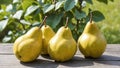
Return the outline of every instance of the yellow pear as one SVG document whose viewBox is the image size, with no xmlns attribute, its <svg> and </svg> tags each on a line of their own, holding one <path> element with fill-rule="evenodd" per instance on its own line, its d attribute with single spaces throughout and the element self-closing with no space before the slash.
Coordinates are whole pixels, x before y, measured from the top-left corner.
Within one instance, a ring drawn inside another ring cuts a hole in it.
<svg viewBox="0 0 120 68">
<path fill-rule="evenodd" d="M 93 58 L 98 58 L 102 55 L 106 48 L 107 43 L 105 38 L 103 34 L 102 34 L 97 26 L 92 20 L 92 15 L 90 21 L 90 22 L 87 23 L 83 32 L 80 37 L 79 36 L 78 43 L 79 49 L 86 58 L 90 58 L 88 57 Z"/>
<path fill-rule="evenodd" d="M 49 43 L 48 45 L 50 39 L 55 35 L 55 33 L 49 25 L 48 24 L 47 26 L 45 21 L 44 24 L 41 29 L 42 31 L 42 53 L 40 54 L 48 54 L 48 47 Z"/>
<path fill-rule="evenodd" d="M 33 27 L 33 28 L 29 30 L 26 34 L 20 37 L 14 42 L 14 46 L 13 47 L 14 53 L 19 60 L 23 62 L 29 62 L 35 60 L 39 55 L 41 51 L 42 45 L 42 31 L 38 28 L 40 27 Z"/>
<path fill-rule="evenodd" d="M 16 39 L 13 46 L 13 51 L 15 55 L 20 61 L 25 62 L 29 62 L 33 61 L 40 55 L 42 47 L 42 35 L 41 26 L 39 27 L 34 27 L 32 28 L 25 34 Z"/>
<path fill-rule="evenodd" d="M 68 28 L 66 23 L 66 26 L 63 26 L 60 28 L 59 29 L 55 35 L 56 36 L 53 36 L 49 43 L 48 50 L 48 54 L 49 52 L 50 57 L 56 61 L 64 62 L 65 61 L 69 60 L 73 57 L 76 52 L 77 48 L 76 41 L 73 39 L 71 31 L 69 28 L 69 26 Z M 67 24 L 68 20 L 68 18 L 66 22 Z"/>
</svg>

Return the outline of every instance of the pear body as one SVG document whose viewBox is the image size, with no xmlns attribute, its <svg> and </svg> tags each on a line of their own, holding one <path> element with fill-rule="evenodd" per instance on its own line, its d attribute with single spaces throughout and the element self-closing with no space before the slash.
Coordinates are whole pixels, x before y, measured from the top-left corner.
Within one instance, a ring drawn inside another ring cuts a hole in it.
<svg viewBox="0 0 120 68">
<path fill-rule="evenodd" d="M 16 39 L 13 46 L 13 51 L 15 55 L 20 61 L 25 62 L 29 62 L 33 61 L 38 57 L 41 52 L 42 44 L 42 33 L 41 29 L 38 28 L 40 27 L 34 27 L 31 29 L 25 34 Z"/>
<path fill-rule="evenodd" d="M 49 52 L 50 57 L 56 61 L 64 62 L 65 61 L 69 60 L 73 57 L 76 52 L 77 48 L 76 43 L 77 42 L 73 39 L 71 31 L 68 27 L 65 28 L 64 26 L 60 28 L 59 29 L 55 35 L 56 36 L 53 36 L 49 43 L 48 50 L 48 54 Z"/>
<path fill-rule="evenodd" d="M 42 31 L 42 53 L 40 54 L 48 54 L 48 49 L 49 41 L 55 34 L 55 33 L 50 26 L 46 25 L 47 26 L 43 25 L 41 29 Z"/>
<path fill-rule="evenodd" d="M 92 23 L 88 22 L 87 25 L 86 25 L 84 30 L 81 36 L 79 37 L 78 42 L 79 49 L 85 57 L 98 58 L 102 55 L 106 48 L 107 43 L 105 38 L 98 28 L 96 24 L 93 22 Z"/>
</svg>

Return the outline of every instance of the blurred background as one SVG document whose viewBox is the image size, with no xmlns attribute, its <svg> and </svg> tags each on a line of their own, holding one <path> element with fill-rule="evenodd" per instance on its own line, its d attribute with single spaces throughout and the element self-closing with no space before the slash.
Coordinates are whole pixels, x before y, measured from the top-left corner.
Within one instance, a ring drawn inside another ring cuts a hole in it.
<svg viewBox="0 0 120 68">
<path fill-rule="evenodd" d="M 106 4 L 102 2 L 98 2 L 97 0 L 93 0 L 94 4 L 93 2 L 93 5 L 91 5 L 87 4 L 85 9 L 83 10 L 87 10 L 88 8 L 87 7 L 91 8 L 95 10 L 100 10 L 98 11 L 102 12 L 105 17 L 105 19 L 99 22 L 97 22 L 98 25 L 100 29 L 105 36 L 107 40 L 108 43 L 111 44 L 119 44 L 120 42 L 120 0 L 115 0 L 112 2 L 113 1 L 108 1 L 107 4 Z M 0 5 L 3 4 L 7 5 L 13 2 L 11 1 L 13 0 L 0 0 Z M 1 36 L 0 37 L 4 35 L 4 33 L 2 33 L 0 34 Z M 15 42 L 13 41 L 8 41 L 11 42 Z M 0 41 L 1 43 L 4 41 Z"/>
<path fill-rule="evenodd" d="M 108 4 L 100 3 L 97 2 L 99 1 L 94 0 L 95 4 L 94 2 L 94 6 L 91 6 L 91 8 L 101 11 L 104 15 L 105 16 L 105 20 L 104 20 L 100 22 L 98 22 L 98 26 L 99 25 L 101 30 L 105 36 L 107 40 L 108 43 L 120 43 L 120 6 L 119 8 L 120 4 L 120 0 L 114 0 L 114 2 L 110 2 L 109 0 Z"/>
</svg>

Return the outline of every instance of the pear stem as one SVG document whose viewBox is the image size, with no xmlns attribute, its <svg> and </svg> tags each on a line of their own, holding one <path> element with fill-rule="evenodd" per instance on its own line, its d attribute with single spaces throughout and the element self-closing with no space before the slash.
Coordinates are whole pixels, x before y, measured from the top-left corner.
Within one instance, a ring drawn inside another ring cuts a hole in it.
<svg viewBox="0 0 120 68">
<path fill-rule="evenodd" d="M 46 27 L 46 21 L 47 17 L 46 15 L 43 21 L 39 27 L 40 29 L 43 25 L 43 23 Z"/>
<path fill-rule="evenodd" d="M 90 23 L 92 23 L 92 16 L 93 18 L 92 14 L 92 10 L 90 13 Z"/>
<path fill-rule="evenodd" d="M 47 16 L 46 15 L 44 19 L 45 19 L 43 22 L 46 28 L 46 20 Z"/>
<path fill-rule="evenodd" d="M 67 28 L 68 24 L 68 18 L 69 20 L 68 16 L 66 20 L 65 28 Z"/>
</svg>

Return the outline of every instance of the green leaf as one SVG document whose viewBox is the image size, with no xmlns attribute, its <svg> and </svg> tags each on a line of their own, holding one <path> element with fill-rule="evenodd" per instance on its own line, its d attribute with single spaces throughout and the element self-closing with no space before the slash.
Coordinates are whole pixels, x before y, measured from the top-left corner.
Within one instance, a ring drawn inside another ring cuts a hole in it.
<svg viewBox="0 0 120 68">
<path fill-rule="evenodd" d="M 104 15 L 99 11 L 93 11 L 92 13 L 93 17 L 93 21 L 97 22 L 101 21 L 105 19 Z"/>
<path fill-rule="evenodd" d="M 39 27 L 40 26 L 40 22 L 34 22 L 34 23 L 30 25 L 33 27 L 38 26 Z"/>
<path fill-rule="evenodd" d="M 39 2 L 44 3 L 46 1 L 44 0 L 36 0 Z"/>
<path fill-rule="evenodd" d="M 64 14 L 68 17 L 69 17 L 69 20 L 73 18 L 74 16 L 72 12 L 70 11 L 69 11 Z"/>
<path fill-rule="evenodd" d="M 14 33 L 12 31 L 8 31 L 8 36 L 12 35 Z"/>
<path fill-rule="evenodd" d="M 1 8 L 0 10 L 0 13 L 4 12 Z"/>
<path fill-rule="evenodd" d="M 39 6 L 31 5 L 32 6 L 28 7 L 27 12 L 26 10 L 25 16 L 27 16 L 32 13 L 39 8 Z"/>
<path fill-rule="evenodd" d="M 75 27 L 72 23 L 71 21 L 73 20 L 69 21 L 68 24 L 68 26 L 72 31 Z"/>
<path fill-rule="evenodd" d="M 37 0 L 37 3 L 38 1 L 40 5 L 44 5 L 42 4 L 46 1 L 44 0 Z"/>
<path fill-rule="evenodd" d="M 21 18 L 23 14 L 23 10 L 20 10 L 16 12 L 13 16 L 13 18 L 21 20 L 19 19 Z"/>
<path fill-rule="evenodd" d="M 87 3 L 92 4 L 93 4 L 92 0 L 85 0 Z"/>
<path fill-rule="evenodd" d="M 9 12 L 13 13 L 16 12 L 16 5 L 14 4 L 15 5 L 10 4 L 6 7 L 6 11 Z"/>
<path fill-rule="evenodd" d="M 79 1 L 77 0 L 75 0 L 75 4 L 76 6 Z"/>
<path fill-rule="evenodd" d="M 35 1 L 33 0 L 23 0 L 22 5 L 23 10 L 25 10 L 31 5 L 33 5 L 31 4 Z"/>
<path fill-rule="evenodd" d="M 0 10 L 0 20 L 4 19 L 4 17 L 6 14 L 6 13 L 2 11 L 4 10 Z"/>
<path fill-rule="evenodd" d="M 56 3 L 55 6 L 55 10 L 57 10 L 61 7 L 64 2 L 65 1 L 60 1 Z"/>
<path fill-rule="evenodd" d="M 13 0 L 13 5 L 14 3 L 18 3 L 22 0 Z"/>
<path fill-rule="evenodd" d="M 6 9 L 7 12 L 12 12 L 13 8 L 12 4 L 11 4 L 7 6 Z"/>
<path fill-rule="evenodd" d="M 10 36 L 5 36 L 2 41 L 4 43 L 11 41 L 12 37 Z"/>
<path fill-rule="evenodd" d="M 31 19 L 34 17 L 29 15 L 24 17 L 26 21 L 30 21 L 31 24 Z"/>
<path fill-rule="evenodd" d="M 65 3 L 64 7 L 65 11 L 68 11 L 72 9 L 73 7 L 74 9 L 74 7 L 77 3 L 79 1 L 75 0 L 66 0 Z"/>
<path fill-rule="evenodd" d="M 45 4 L 43 8 L 43 10 L 44 14 L 52 10 L 53 8 L 54 10 L 55 5 L 51 4 L 52 5 L 48 4 Z"/>
<path fill-rule="evenodd" d="M 43 13 L 41 9 L 37 9 L 33 14 L 31 14 L 33 17 L 35 21 L 40 21 L 38 22 L 42 21 L 40 17 L 41 14 L 42 16 L 43 17 L 42 13 L 43 15 Z"/>
<path fill-rule="evenodd" d="M 0 31 L 1 33 L 3 29 L 4 31 L 4 29 L 7 25 L 9 19 L 4 20 L 0 21 Z"/>
<path fill-rule="evenodd" d="M 60 22 L 63 16 L 63 13 L 59 13 L 61 14 L 52 14 L 49 16 L 48 17 L 46 21 L 46 23 L 52 27 L 52 28 L 56 28 L 56 27 Z"/>
<path fill-rule="evenodd" d="M 6 9 L 6 5 L 1 5 L 1 9 L 5 11 Z"/>
<path fill-rule="evenodd" d="M 108 0 L 96 0 L 103 3 L 108 4 Z"/>
<path fill-rule="evenodd" d="M 23 20 L 20 20 L 21 23 L 25 25 L 31 25 L 31 23 L 27 21 Z"/>
<path fill-rule="evenodd" d="M 79 12 L 76 8 L 75 10 L 74 17 L 75 15 L 76 19 L 81 20 L 81 19 L 86 17 L 86 13 L 83 11 Z"/>
</svg>

